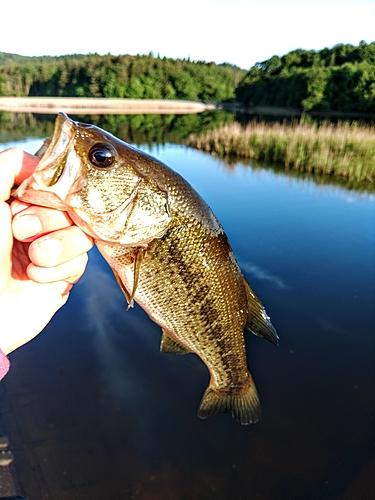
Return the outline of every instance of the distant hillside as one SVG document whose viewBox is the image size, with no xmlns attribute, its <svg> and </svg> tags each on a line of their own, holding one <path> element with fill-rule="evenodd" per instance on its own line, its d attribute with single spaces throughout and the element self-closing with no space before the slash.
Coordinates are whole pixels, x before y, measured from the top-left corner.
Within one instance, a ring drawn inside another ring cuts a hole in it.
<svg viewBox="0 0 375 500">
<path fill-rule="evenodd" d="M 319 51 L 298 49 L 281 56 L 274 56 L 267 60 L 256 64 L 247 72 L 229 63 L 217 64 L 210 62 L 155 57 L 151 52 L 147 55 L 122 55 L 118 56 L 91 54 L 87 55 L 77 54 L 54 57 L 50 56 L 30 57 L 0 52 L 0 96 L 102 97 L 115 98 L 196 100 L 206 102 L 237 102 L 247 107 L 297 108 L 302 110 L 375 113 L 375 42 L 369 43 L 362 41 L 358 45 L 340 44 Z"/>
<path fill-rule="evenodd" d="M 16 54 L 12 54 L 3 52 L 0 52 L 0 65 L 1 65 L 14 62 L 19 62 L 19 63 L 29 59 L 28 57 L 22 56 Z"/>
<path fill-rule="evenodd" d="M 33 57 L 3 52 L 0 52 L 0 65 L 13 64 L 21 64 L 36 63 L 56 61 L 67 56 L 32 56 Z M 84 55 L 77 54 L 68 56 L 73 59 L 81 59 L 87 56 Z"/>
<path fill-rule="evenodd" d="M 282 57 L 274 56 L 267 60 L 256 64 L 248 71 L 236 90 L 236 97 L 239 102 L 247 106 L 266 106 L 299 108 L 305 110 L 330 110 L 348 112 L 375 112 L 375 41 L 368 44 L 363 41 L 357 46 L 346 44 L 339 44 L 331 48 L 325 48 L 319 51 L 298 49 L 290 52 Z"/>
<path fill-rule="evenodd" d="M 215 101 L 220 102 L 234 100 L 235 88 L 244 76 L 245 71 L 227 63 L 220 65 L 198 61 L 154 57 L 153 54 L 132 56 L 128 55 L 114 56 L 109 54 L 102 56 L 95 54 L 83 55 L 77 54 L 55 57 L 48 56 L 38 57 L 27 57 L 14 54 L 0 53 L 0 96 L 105 97 L 161 99 L 182 99 L 209 102 Z"/>
</svg>

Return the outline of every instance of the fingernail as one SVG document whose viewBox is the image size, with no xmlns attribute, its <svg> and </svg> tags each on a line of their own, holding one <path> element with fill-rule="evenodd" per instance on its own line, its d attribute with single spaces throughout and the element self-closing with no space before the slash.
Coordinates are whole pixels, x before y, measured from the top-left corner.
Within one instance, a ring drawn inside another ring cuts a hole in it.
<svg viewBox="0 0 375 500">
<path fill-rule="evenodd" d="M 14 220 L 13 225 L 13 232 L 16 237 L 21 240 L 29 238 L 36 235 L 42 231 L 42 226 L 39 218 L 33 215 L 22 215 Z"/>
</svg>

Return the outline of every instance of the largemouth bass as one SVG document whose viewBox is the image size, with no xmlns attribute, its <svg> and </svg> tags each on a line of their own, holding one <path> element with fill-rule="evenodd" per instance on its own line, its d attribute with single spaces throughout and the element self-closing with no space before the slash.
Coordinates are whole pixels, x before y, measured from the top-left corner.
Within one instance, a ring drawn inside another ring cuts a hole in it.
<svg viewBox="0 0 375 500">
<path fill-rule="evenodd" d="M 61 112 L 56 120 L 53 136 L 39 152 L 41 160 L 35 172 L 15 190 L 14 196 L 24 201 L 66 211 L 78 227 L 94 238 L 96 245 L 112 269 L 130 308 L 135 300 L 162 329 L 161 352 L 196 353 L 209 369 L 210 381 L 199 407 L 198 416 L 204 418 L 219 412 L 230 412 L 242 424 L 256 422 L 260 416 L 260 404 L 256 388 L 247 366 L 244 336 L 245 327 L 255 334 L 277 344 L 278 337 L 259 299 L 243 276 L 222 227 L 206 203 L 182 177 L 159 161 L 95 126 L 73 121 Z"/>
</svg>

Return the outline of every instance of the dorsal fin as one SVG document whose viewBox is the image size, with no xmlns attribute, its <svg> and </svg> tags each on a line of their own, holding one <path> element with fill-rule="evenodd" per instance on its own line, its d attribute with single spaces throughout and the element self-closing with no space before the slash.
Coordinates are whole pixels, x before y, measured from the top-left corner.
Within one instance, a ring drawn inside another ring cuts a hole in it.
<svg viewBox="0 0 375 500">
<path fill-rule="evenodd" d="M 278 345 L 278 340 L 279 338 L 276 331 L 273 326 L 260 300 L 245 278 L 243 278 L 247 297 L 248 309 L 248 316 L 246 326 L 246 328 L 256 335 Z"/>
</svg>

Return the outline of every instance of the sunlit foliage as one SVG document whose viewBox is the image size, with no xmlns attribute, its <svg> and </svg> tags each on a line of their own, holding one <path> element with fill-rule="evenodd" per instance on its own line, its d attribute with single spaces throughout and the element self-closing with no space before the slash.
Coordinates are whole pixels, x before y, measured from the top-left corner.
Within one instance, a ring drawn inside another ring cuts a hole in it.
<svg viewBox="0 0 375 500">
<path fill-rule="evenodd" d="M 134 56 L 126 55 L 119 56 L 91 54 L 86 56 L 76 55 L 56 57 L 42 57 L 30 58 L 0 53 L 0 96 L 106 97 L 113 98 L 181 99 L 196 100 L 207 102 L 221 102 L 233 99 L 235 95 L 235 87 L 245 72 L 236 67 L 205 62 L 155 57 L 151 54 Z"/>
<path fill-rule="evenodd" d="M 375 43 L 368 44 L 363 41 L 357 46 L 346 44 L 341 44 L 318 51 L 297 49 L 281 57 L 273 56 L 268 60 L 255 64 L 245 76 L 236 90 L 237 100 L 247 106 L 266 106 L 293 107 L 305 110 L 331 110 L 347 112 L 375 112 Z"/>
</svg>

